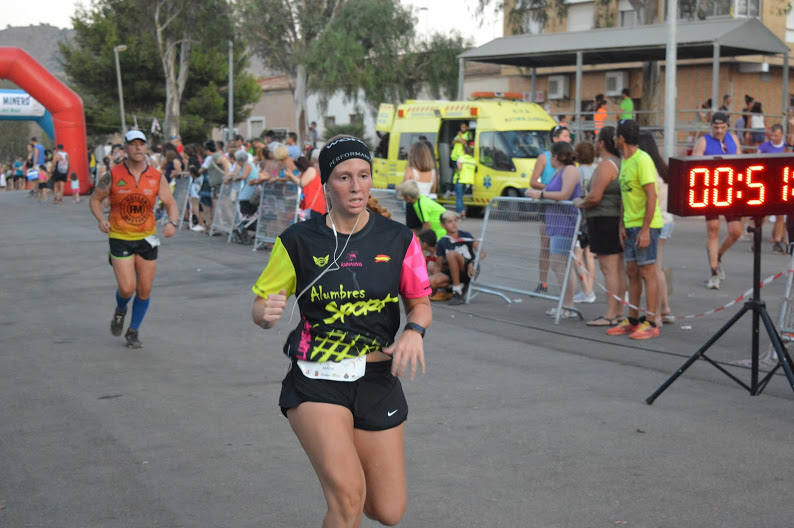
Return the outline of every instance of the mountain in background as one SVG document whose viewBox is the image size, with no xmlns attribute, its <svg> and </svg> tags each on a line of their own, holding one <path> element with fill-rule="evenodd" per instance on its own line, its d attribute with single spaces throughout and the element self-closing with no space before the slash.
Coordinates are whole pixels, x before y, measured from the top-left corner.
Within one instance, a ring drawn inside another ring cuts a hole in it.
<svg viewBox="0 0 794 528">
<path fill-rule="evenodd" d="M 70 29 L 63 29 L 47 24 L 41 24 L 22 27 L 7 26 L 5 30 L 0 30 L 0 46 L 7 46 L 18 47 L 24 50 L 60 80 L 64 80 L 64 72 L 58 60 L 58 41 L 71 39 L 75 32 Z"/>
</svg>

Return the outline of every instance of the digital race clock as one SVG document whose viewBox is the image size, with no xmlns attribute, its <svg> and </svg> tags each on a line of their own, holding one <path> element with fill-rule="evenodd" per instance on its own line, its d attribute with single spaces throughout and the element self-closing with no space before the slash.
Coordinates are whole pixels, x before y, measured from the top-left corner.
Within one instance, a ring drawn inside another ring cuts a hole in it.
<svg viewBox="0 0 794 528">
<path fill-rule="evenodd" d="M 679 216 L 714 215 L 753 216 L 794 213 L 794 154 L 769 154 L 763 155 L 709 156 L 681 158 L 670 158 L 668 197 L 668 211 Z"/>
</svg>

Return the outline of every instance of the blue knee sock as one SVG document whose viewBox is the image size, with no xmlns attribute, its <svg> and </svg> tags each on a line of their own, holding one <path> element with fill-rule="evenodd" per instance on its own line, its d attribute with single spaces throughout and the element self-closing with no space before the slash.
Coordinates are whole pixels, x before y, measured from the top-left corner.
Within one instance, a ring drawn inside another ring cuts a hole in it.
<svg viewBox="0 0 794 528">
<path fill-rule="evenodd" d="M 132 316 L 129 328 L 136 330 L 138 329 L 145 315 L 149 305 L 150 299 L 141 299 L 136 296 L 134 302 L 133 300 Z"/>
<path fill-rule="evenodd" d="M 117 306 L 120 312 L 121 311 L 126 312 L 127 306 L 132 297 L 126 298 L 122 298 L 117 289 L 116 296 Z"/>
</svg>

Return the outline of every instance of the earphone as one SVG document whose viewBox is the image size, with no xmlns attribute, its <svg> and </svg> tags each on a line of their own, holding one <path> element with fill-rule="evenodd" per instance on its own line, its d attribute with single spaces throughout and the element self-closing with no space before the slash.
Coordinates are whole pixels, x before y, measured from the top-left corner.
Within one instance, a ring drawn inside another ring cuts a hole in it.
<svg viewBox="0 0 794 528">
<path fill-rule="evenodd" d="M 346 241 L 338 255 L 337 256 L 338 244 L 338 236 L 333 217 L 331 203 L 328 199 L 326 189 L 326 184 L 322 185 L 324 197 L 328 206 L 328 216 L 331 221 L 331 225 L 334 236 L 335 247 L 333 252 L 334 258 L 320 274 L 295 297 L 288 324 L 291 324 L 293 319 L 298 300 L 327 273 L 341 269 L 337 261 L 343 256 L 352 236 L 355 232 L 359 221 L 363 211 L 357 216 L 356 221 Z"/>
</svg>

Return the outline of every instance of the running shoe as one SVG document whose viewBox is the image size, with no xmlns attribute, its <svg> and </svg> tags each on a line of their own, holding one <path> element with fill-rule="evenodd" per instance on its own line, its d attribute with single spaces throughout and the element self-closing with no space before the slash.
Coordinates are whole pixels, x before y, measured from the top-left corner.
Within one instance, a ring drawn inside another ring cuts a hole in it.
<svg viewBox="0 0 794 528">
<path fill-rule="evenodd" d="M 636 330 L 639 325 L 634 325 L 630 323 L 628 319 L 624 319 L 615 326 L 606 330 L 606 334 L 612 336 L 628 335 L 632 334 Z"/>
<path fill-rule="evenodd" d="M 707 283 L 707 288 L 710 289 L 720 289 L 720 280 L 719 275 L 711 275 Z"/>
<path fill-rule="evenodd" d="M 548 287 L 546 283 L 544 282 L 539 282 L 535 290 L 533 291 L 536 293 L 545 293 L 548 291 Z"/>
<path fill-rule="evenodd" d="M 574 303 L 594 303 L 596 299 L 596 294 L 592 291 L 588 293 L 580 292 L 576 293 L 573 298 Z"/>
<path fill-rule="evenodd" d="M 673 314 L 667 313 L 669 314 L 662 314 L 662 320 L 664 324 L 671 324 L 676 322 L 676 318 Z"/>
<path fill-rule="evenodd" d="M 721 258 L 718 262 L 717 273 L 720 280 L 724 280 L 726 279 L 726 275 L 724 265 L 724 263 Z"/>
<path fill-rule="evenodd" d="M 199 224 L 197 224 L 189 228 L 193 231 L 197 232 L 201 232 L 205 231 L 205 227 Z"/>
<path fill-rule="evenodd" d="M 127 347 L 133 349 L 139 349 L 144 348 L 138 336 L 138 330 L 133 329 L 129 328 L 125 334 L 126 344 Z"/>
<path fill-rule="evenodd" d="M 773 245 L 773 252 L 781 254 L 786 254 L 786 250 L 781 243 L 782 242 L 776 241 Z"/>
<path fill-rule="evenodd" d="M 125 318 L 126 314 L 126 310 L 121 312 L 118 307 L 116 307 L 110 326 L 110 331 L 113 336 L 120 336 L 122 332 Z"/>
<path fill-rule="evenodd" d="M 465 300 L 462 294 L 460 294 L 456 292 L 448 302 L 447 304 L 452 305 L 460 305 L 465 304 Z"/>
<path fill-rule="evenodd" d="M 658 327 L 651 325 L 651 323 L 647 321 L 641 322 L 630 335 L 629 338 L 637 340 L 644 340 L 654 338 L 659 336 L 660 332 Z"/>
</svg>

